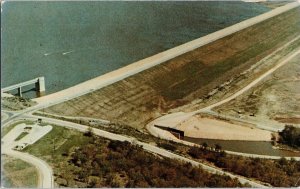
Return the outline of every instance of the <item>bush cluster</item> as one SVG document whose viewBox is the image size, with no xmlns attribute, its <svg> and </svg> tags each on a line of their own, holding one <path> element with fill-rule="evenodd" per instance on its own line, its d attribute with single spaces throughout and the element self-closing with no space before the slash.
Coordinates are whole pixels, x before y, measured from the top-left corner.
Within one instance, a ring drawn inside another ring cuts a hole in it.
<svg viewBox="0 0 300 189">
<path fill-rule="evenodd" d="M 254 158 L 249 158 L 238 156 L 227 155 L 224 151 L 213 151 L 203 147 L 191 147 L 187 153 L 194 158 L 200 159 L 204 159 L 212 163 L 217 166 L 226 170 L 234 173 L 240 175 L 250 178 L 254 178 L 264 182 L 269 183 L 273 186 L 278 187 L 289 187 L 300 186 L 300 182 L 296 183 L 300 177 L 300 162 L 293 160 L 289 161 L 284 158 L 277 160 L 273 160 Z"/>
<path fill-rule="evenodd" d="M 96 143 L 90 143 L 74 150 L 71 154 L 71 158 L 70 163 L 77 167 L 76 171 L 73 173 L 78 181 L 86 183 L 88 187 L 238 187 L 243 186 L 235 179 L 221 175 L 215 175 L 208 173 L 200 168 L 194 167 L 190 164 L 187 164 L 171 159 L 159 157 L 144 151 L 139 145 L 133 145 L 128 142 L 110 141 L 107 145 L 99 147 Z"/>
</svg>

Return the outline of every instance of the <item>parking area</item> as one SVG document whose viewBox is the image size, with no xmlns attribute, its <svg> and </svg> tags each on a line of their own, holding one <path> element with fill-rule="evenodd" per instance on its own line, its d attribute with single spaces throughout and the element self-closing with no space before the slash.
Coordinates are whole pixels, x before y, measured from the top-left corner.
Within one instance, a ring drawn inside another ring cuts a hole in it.
<svg viewBox="0 0 300 189">
<path fill-rule="evenodd" d="M 34 124 L 30 125 L 24 124 L 26 123 L 21 123 L 17 125 L 12 129 L 2 138 L 1 142 L 1 146 L 3 151 L 13 149 L 17 150 L 21 150 L 25 148 L 27 146 L 33 144 L 52 130 L 52 126 L 50 125 L 41 126 L 39 122 L 35 122 Z"/>
</svg>

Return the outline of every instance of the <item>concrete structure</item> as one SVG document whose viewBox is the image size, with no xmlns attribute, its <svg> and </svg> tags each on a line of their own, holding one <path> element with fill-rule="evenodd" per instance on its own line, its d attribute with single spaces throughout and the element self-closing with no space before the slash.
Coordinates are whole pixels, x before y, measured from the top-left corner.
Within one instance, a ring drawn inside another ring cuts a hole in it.
<svg viewBox="0 0 300 189">
<path fill-rule="evenodd" d="M 7 92 L 16 89 L 18 89 L 18 94 L 21 98 L 22 96 L 22 87 L 33 84 L 35 84 L 35 88 L 37 93 L 37 96 L 43 96 L 45 93 L 45 79 L 44 77 L 40 77 L 32 80 L 27 81 L 17 84 L 7 87 L 1 89 L 1 93 Z"/>
<path fill-rule="evenodd" d="M 212 42 L 237 32 L 273 17 L 297 7 L 300 6 L 300 2 L 295 2 L 279 7 L 268 12 L 233 25 L 205 36 L 186 43 L 173 48 L 162 52 L 147 58 L 143 59 L 121 68 L 92 79 L 71 87 L 34 100 L 44 106 L 54 105 L 86 94 L 127 78 L 133 75 L 153 67 L 185 53 L 208 44 Z"/>
<path fill-rule="evenodd" d="M 169 127 L 164 126 L 154 125 L 156 127 L 170 132 L 171 133 L 177 138 L 181 140 L 184 139 L 184 131 Z"/>
</svg>

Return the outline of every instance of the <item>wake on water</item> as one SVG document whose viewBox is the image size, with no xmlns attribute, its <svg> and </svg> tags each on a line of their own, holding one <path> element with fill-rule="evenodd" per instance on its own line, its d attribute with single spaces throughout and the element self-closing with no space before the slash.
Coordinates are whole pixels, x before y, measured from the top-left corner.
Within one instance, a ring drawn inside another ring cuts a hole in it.
<svg viewBox="0 0 300 189">
<path fill-rule="evenodd" d="M 49 53 L 45 53 L 44 56 L 47 56 L 55 54 L 59 54 L 62 53 L 60 54 L 65 55 L 76 51 L 74 50 L 70 50 L 72 51 L 62 52 L 57 52 Z"/>
</svg>

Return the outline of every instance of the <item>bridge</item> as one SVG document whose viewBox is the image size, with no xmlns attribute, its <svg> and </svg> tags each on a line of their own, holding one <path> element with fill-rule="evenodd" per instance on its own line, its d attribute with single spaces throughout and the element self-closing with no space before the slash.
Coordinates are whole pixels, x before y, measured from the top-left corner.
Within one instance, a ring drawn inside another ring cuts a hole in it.
<svg viewBox="0 0 300 189">
<path fill-rule="evenodd" d="M 35 84 L 35 88 L 37 92 L 37 96 L 41 96 L 45 94 L 45 78 L 43 77 L 40 77 L 27 81 L 13 85 L 6 87 L 1 89 L 1 93 L 7 92 L 16 89 L 18 89 L 18 96 L 22 97 L 22 87 L 33 84 Z"/>
</svg>

